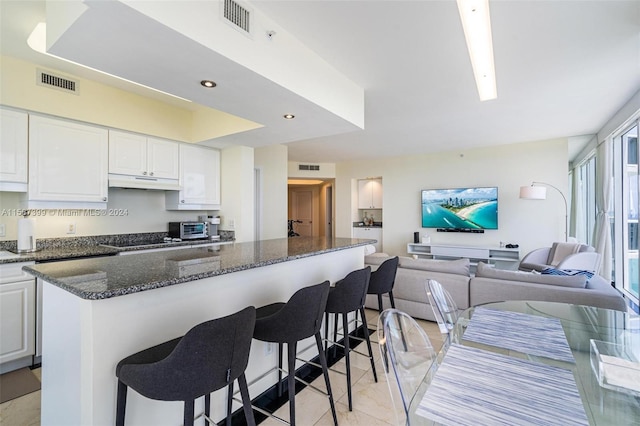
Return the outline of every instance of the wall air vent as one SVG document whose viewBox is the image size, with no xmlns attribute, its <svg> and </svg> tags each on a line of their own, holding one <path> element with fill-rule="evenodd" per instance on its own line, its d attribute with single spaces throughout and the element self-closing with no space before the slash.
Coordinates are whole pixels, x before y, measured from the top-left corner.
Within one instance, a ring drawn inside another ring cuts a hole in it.
<svg viewBox="0 0 640 426">
<path fill-rule="evenodd" d="M 47 87 L 57 89 L 63 91 L 67 93 L 79 94 L 79 85 L 77 81 L 68 78 L 53 74 L 53 73 L 39 69 L 37 69 L 36 84 Z"/>
<path fill-rule="evenodd" d="M 249 35 L 251 34 L 251 11 L 234 0 L 223 0 L 223 17 L 235 28 Z"/>
<path fill-rule="evenodd" d="M 300 164 L 299 165 L 299 170 L 310 171 L 319 171 L 320 169 L 320 165 L 319 165 Z"/>
</svg>

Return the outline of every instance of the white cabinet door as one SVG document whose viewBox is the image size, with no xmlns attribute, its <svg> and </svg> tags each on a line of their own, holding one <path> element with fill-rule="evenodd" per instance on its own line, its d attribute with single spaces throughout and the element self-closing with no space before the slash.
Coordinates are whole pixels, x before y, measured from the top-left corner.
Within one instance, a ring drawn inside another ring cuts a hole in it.
<svg viewBox="0 0 640 426">
<path fill-rule="evenodd" d="M 367 209 L 374 208 L 378 209 L 382 208 L 382 179 L 378 178 L 372 179 L 358 180 L 358 209 Z"/>
<path fill-rule="evenodd" d="M 15 360 L 35 354 L 35 280 L 30 280 L 4 284 L 0 284 L 0 364 Z"/>
<path fill-rule="evenodd" d="M 179 143 L 116 130 L 109 130 L 109 173 L 132 176 L 174 179 L 179 179 Z"/>
<path fill-rule="evenodd" d="M 183 189 L 178 192 L 166 192 L 166 208 L 172 210 L 211 210 L 220 208 L 220 154 L 218 150 L 200 147 L 192 145 L 180 144 L 180 184 Z"/>
<path fill-rule="evenodd" d="M 372 179 L 370 182 L 372 196 L 371 194 L 371 202 L 372 208 L 382 208 L 382 179 Z"/>
<path fill-rule="evenodd" d="M 27 178 L 28 150 L 28 118 L 27 113 L 3 108 L 0 108 L 0 183 L 10 183 L 23 184 L 19 187 L 14 185 L 15 189 L 11 189 L 9 185 L 0 186 L 0 190 L 15 190 L 26 191 Z"/>
<path fill-rule="evenodd" d="M 145 136 L 124 132 L 113 130 L 109 130 L 109 173 L 139 176 L 146 176 L 147 168 L 147 139 Z"/>
<path fill-rule="evenodd" d="M 147 140 L 147 169 L 149 176 L 160 178 L 179 179 L 179 144 L 174 142 L 149 137 Z"/>
<path fill-rule="evenodd" d="M 376 248 L 376 252 L 382 252 L 382 228 L 358 227 L 353 227 L 353 238 L 362 239 L 373 239 L 377 240 L 377 243 L 373 244 Z"/>
<path fill-rule="evenodd" d="M 108 186 L 108 133 L 106 129 L 69 121 L 31 115 L 29 122 L 29 201 L 51 201 L 87 203 L 107 202 Z"/>
</svg>

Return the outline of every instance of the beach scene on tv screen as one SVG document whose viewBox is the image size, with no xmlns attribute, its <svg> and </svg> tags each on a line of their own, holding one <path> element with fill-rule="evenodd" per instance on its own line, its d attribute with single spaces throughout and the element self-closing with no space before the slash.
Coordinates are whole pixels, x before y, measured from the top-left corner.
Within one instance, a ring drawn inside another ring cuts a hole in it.
<svg viewBox="0 0 640 426">
<path fill-rule="evenodd" d="M 422 190 L 422 227 L 429 228 L 491 229 L 497 229 L 497 197 L 498 189 L 494 187 L 480 187 L 476 188 L 440 189 Z"/>
</svg>

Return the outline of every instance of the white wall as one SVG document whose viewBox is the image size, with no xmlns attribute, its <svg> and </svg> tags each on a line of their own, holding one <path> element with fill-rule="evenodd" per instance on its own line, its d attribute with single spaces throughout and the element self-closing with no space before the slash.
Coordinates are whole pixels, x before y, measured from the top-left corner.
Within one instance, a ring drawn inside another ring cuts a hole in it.
<svg viewBox="0 0 640 426">
<path fill-rule="evenodd" d="M 235 237 L 237 242 L 254 241 L 254 210 L 255 206 L 254 199 L 254 148 L 242 146 L 227 147 L 221 151 L 221 221 L 220 230 L 235 230 Z"/>
<path fill-rule="evenodd" d="M 282 145 L 275 145 L 266 147 L 256 148 L 254 154 L 255 167 L 260 170 L 261 182 L 261 207 L 256 205 L 256 209 L 261 209 L 261 230 L 260 239 L 265 239 L 282 238 L 287 237 L 287 168 L 288 150 L 286 146 Z"/>
<path fill-rule="evenodd" d="M 548 190 L 547 201 L 519 200 L 519 187 L 535 181 L 547 182 L 561 189 L 566 196 L 568 187 L 567 168 L 568 162 L 567 139 L 551 140 L 462 151 L 388 158 L 379 160 L 339 163 L 336 167 L 336 236 L 341 237 L 351 237 L 351 223 L 357 219 L 357 186 L 355 180 L 371 176 L 381 176 L 383 181 L 383 251 L 396 255 L 406 255 L 406 244 L 413 241 L 413 233 L 417 231 L 430 234 L 433 243 L 454 243 L 498 246 L 500 242 L 519 244 L 522 255 L 533 249 L 564 239 L 564 206 L 561 196 L 553 190 Z M 499 229 L 481 234 L 453 233 L 437 233 L 435 229 L 421 229 L 420 190 L 431 188 L 465 187 L 467 186 L 497 186 L 499 190 Z"/>
<path fill-rule="evenodd" d="M 168 222 L 173 221 L 197 220 L 199 215 L 207 212 L 165 211 L 165 192 L 148 190 L 109 188 L 109 196 L 108 209 L 114 209 L 126 214 L 119 216 L 93 216 L 86 214 L 81 210 L 65 210 L 65 212 L 75 216 L 66 216 L 54 209 L 47 210 L 46 216 L 31 216 L 36 218 L 36 238 L 59 238 L 98 235 L 153 232 L 166 232 L 168 228 Z M 17 240 L 17 222 L 19 218 L 14 211 L 19 208 L 20 193 L 0 192 L 0 223 L 6 224 L 6 237 L 0 237 L 0 240 Z M 69 223 L 76 223 L 76 234 L 66 234 Z"/>
</svg>

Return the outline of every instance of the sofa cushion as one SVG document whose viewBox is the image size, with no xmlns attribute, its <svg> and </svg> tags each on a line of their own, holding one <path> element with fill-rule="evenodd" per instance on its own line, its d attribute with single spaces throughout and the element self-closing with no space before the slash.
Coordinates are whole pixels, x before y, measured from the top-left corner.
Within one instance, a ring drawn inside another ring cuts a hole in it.
<svg viewBox="0 0 640 426">
<path fill-rule="evenodd" d="M 564 276 L 548 275 L 536 274 L 528 272 L 518 271 L 512 271 L 496 269 L 479 261 L 476 271 L 476 277 L 489 278 L 516 281 L 535 283 L 577 288 L 585 288 L 587 281 L 586 275 Z"/>
<path fill-rule="evenodd" d="M 470 260 L 466 258 L 455 260 L 444 260 L 422 259 L 415 259 L 407 257 L 400 257 L 399 267 L 403 268 L 412 269 L 435 272 L 447 273 L 466 276 L 470 276 L 469 268 Z"/>
</svg>

